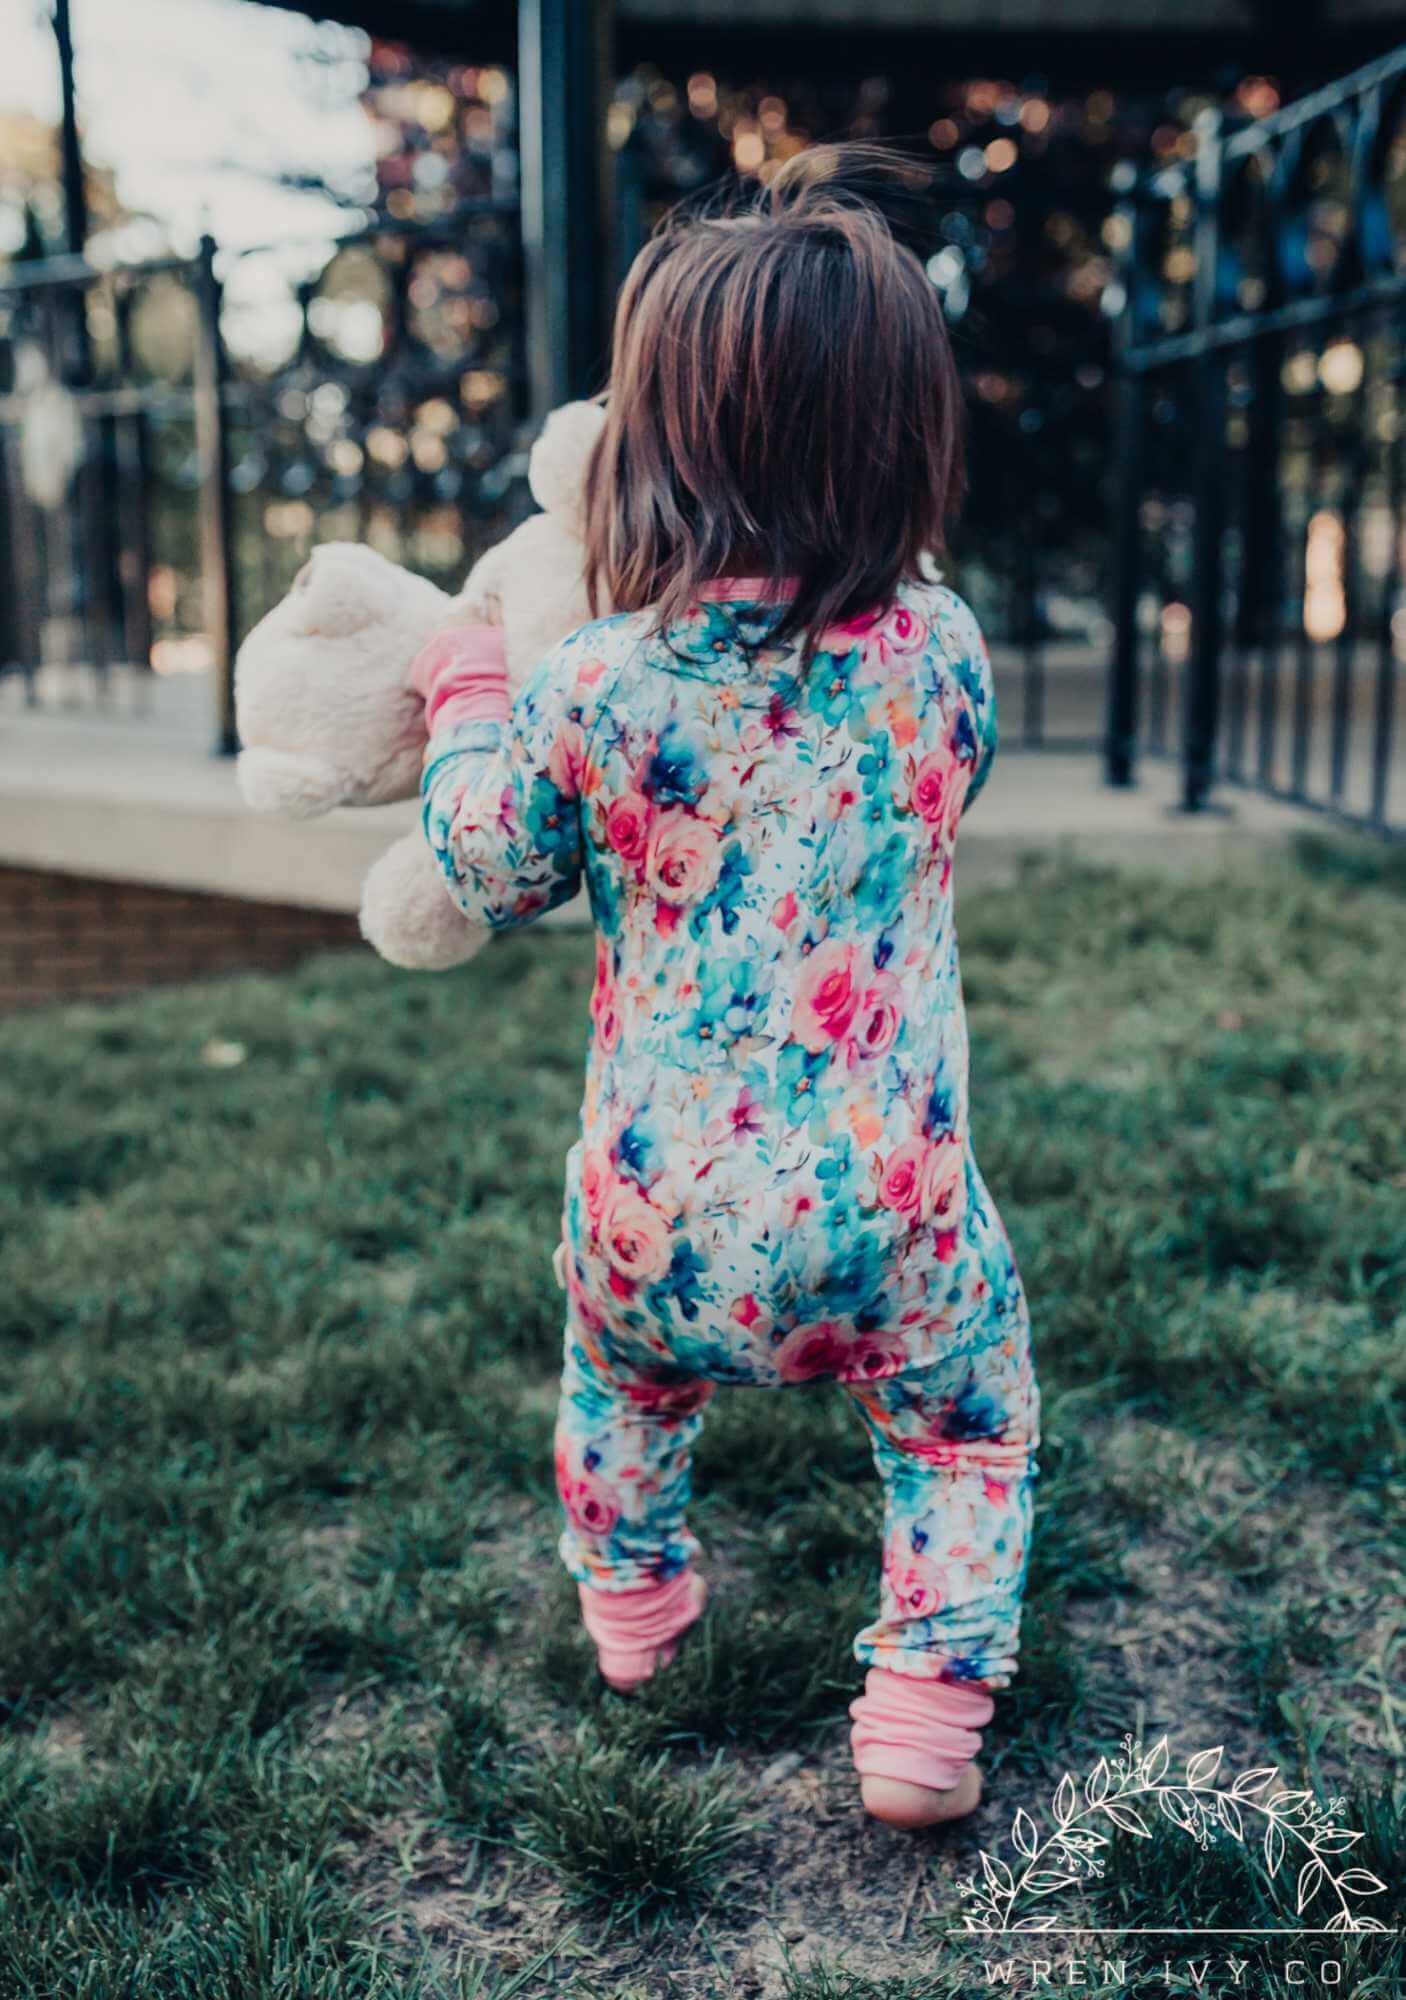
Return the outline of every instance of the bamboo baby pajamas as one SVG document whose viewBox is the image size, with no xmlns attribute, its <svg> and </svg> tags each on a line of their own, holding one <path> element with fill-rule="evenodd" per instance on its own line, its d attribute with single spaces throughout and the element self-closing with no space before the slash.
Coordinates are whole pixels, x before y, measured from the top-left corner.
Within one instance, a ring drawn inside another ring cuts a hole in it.
<svg viewBox="0 0 1406 2000">
<path fill-rule="evenodd" d="M 1025 1301 L 1008 1240 L 969 1145 L 967 1041 L 953 912 L 953 855 L 959 818 L 984 782 L 996 744 L 991 670 L 971 611 L 945 586 L 904 584 L 888 609 L 831 630 L 807 666 L 799 643 L 768 644 L 778 609 L 763 583 L 718 584 L 681 622 L 656 635 L 645 613 L 596 620 L 567 639 L 536 672 L 511 709 L 455 694 L 453 658 L 434 668 L 424 794 L 426 833 L 459 907 L 495 928 L 524 923 L 587 887 L 598 940 L 581 1137 L 568 1155 L 563 1225 L 567 1318 L 556 1469 L 566 1522 L 561 1547 L 609 1676 L 624 1685 L 645 1675 L 699 1610 L 687 1513 L 690 1452 L 716 1384 L 840 1383 L 867 1429 L 886 1498 L 878 1614 L 854 1642 L 870 1683 L 853 1712 L 859 1769 L 911 1776 L 921 1750 L 928 1783 L 952 1782 L 1016 1659 L 1039 1412 Z"/>
</svg>

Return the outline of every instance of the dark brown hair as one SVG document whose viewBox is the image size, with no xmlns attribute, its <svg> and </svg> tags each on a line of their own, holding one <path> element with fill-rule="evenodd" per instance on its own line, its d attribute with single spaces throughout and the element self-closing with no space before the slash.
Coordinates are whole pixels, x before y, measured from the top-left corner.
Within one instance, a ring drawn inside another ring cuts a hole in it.
<svg viewBox="0 0 1406 2000">
<path fill-rule="evenodd" d="M 661 629 L 697 599 L 701 585 L 724 574 L 796 579 L 797 593 L 771 629 L 772 642 L 803 634 L 808 657 L 828 625 L 890 602 L 899 581 L 919 575 L 922 555 L 938 550 L 961 486 L 962 405 L 940 300 L 915 253 L 900 243 L 864 187 L 909 170 L 871 148 L 834 147 L 796 156 L 762 192 L 729 213 L 670 217 L 637 257 L 623 287 L 616 314 L 606 428 L 591 462 L 587 496 L 586 571 L 593 607 L 606 598 L 617 611 L 655 608 Z"/>
</svg>

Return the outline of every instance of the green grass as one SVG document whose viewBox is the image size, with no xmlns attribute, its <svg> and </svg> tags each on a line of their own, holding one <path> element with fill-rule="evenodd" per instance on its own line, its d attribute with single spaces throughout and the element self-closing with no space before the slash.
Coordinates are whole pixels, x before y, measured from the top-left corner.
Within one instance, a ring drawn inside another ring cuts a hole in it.
<svg viewBox="0 0 1406 2000">
<path fill-rule="evenodd" d="M 1021 1677 L 1000 1703 L 988 1750 L 992 1804 L 974 1829 L 912 1849 L 858 1822 L 843 1753 L 845 1706 L 859 1683 L 848 1645 L 872 1595 L 877 1500 L 865 1437 L 839 1394 L 722 1392 L 697 1451 L 697 1526 L 713 1559 L 714 1605 L 670 1673 L 633 1703 L 602 1690 L 555 1562 L 550 1446 L 561 1306 L 548 1263 L 578 1102 L 590 947 L 578 936 L 521 938 L 448 978 L 415 981 L 361 958 L 0 1024 L 0 1999 L 423 2000 L 555 1989 L 615 2000 L 641 1992 L 732 1993 L 737 1969 L 766 1936 L 803 1941 L 781 1981 L 794 2000 L 898 2000 L 973 1986 L 969 1946 L 951 1940 L 957 1874 L 1137 1723 L 1348 1799 L 1366 1867 L 1402 1880 L 1406 1507 L 1405 883 L 1391 854 L 1318 840 L 1295 857 L 1222 882 L 1161 883 L 1049 863 L 963 907 L 976 1141 L 1030 1289 L 1047 1407 Z M 1167 1829 L 1154 1854 L 1123 1855 L 1094 1898 L 1099 1913 L 1215 1905 L 1250 1923 L 1266 1892 L 1239 1857 L 1199 1857 Z M 1400 1970 L 1379 1945 L 1354 1960 L 1355 1991 L 1376 2000 Z M 892 1914 L 918 1865 L 923 1894 L 900 1941 Z M 1261 1989 L 1291 1998 L 1267 1959 Z"/>
<path fill-rule="evenodd" d="M 723 1776 L 710 1772 L 675 1773 L 664 1755 L 648 1761 L 627 1745 L 603 1745 L 585 1738 L 568 1757 L 540 1772 L 525 1814 L 529 1849 L 555 1870 L 573 1899 L 632 1925 L 685 1915 L 711 1897 L 721 1872 L 746 1835 L 746 1825 L 734 1787 Z"/>
</svg>

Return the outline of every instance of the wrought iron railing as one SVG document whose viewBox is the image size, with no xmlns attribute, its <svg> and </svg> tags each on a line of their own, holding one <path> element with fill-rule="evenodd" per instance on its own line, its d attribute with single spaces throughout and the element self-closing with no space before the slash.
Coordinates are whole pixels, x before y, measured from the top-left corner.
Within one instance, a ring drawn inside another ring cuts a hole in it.
<svg viewBox="0 0 1406 2000">
<path fill-rule="evenodd" d="M 0 286 L 0 671 L 18 670 L 33 689 L 41 666 L 94 677 L 101 688 L 128 662 L 149 663 L 154 647 L 183 628 L 218 630 L 198 558 L 194 522 L 212 502 L 201 452 L 210 450 L 214 288 L 208 250 L 195 260 L 162 259 L 105 273 L 76 258 L 60 257 L 19 267 Z M 153 533 L 182 554 L 167 588 L 153 579 Z M 159 349 L 173 336 L 183 352 L 179 368 L 151 366 L 153 328 Z M 197 603 L 177 602 L 176 576 L 191 578 Z"/>
<path fill-rule="evenodd" d="M 289 245 L 223 257 L 207 238 L 196 257 L 104 271 L 67 257 L 20 267 L 0 279 L 0 671 L 20 674 L 33 698 L 56 677 L 66 699 L 110 698 L 157 671 L 204 670 L 212 679 L 217 747 L 233 749 L 232 660 L 240 635 L 284 591 L 315 540 L 360 539 L 450 586 L 524 508 L 518 433 L 526 408 L 518 210 L 511 200 L 468 202 L 435 224 L 383 222 L 337 242 L 306 278 L 289 278 Z M 257 322 L 254 339 L 231 345 L 227 335 L 242 313 Z"/>
<path fill-rule="evenodd" d="M 1107 762 L 1111 782 L 1130 783 L 1139 749 L 1170 750 L 1177 707 L 1185 806 L 1204 807 L 1217 779 L 1248 785 L 1386 832 L 1406 835 L 1406 744 L 1396 723 L 1406 646 L 1406 521 L 1403 517 L 1403 451 L 1406 447 L 1406 49 L 1271 115 L 1231 131 L 1216 112 L 1202 115 L 1193 158 L 1121 185 L 1116 649 L 1109 691 Z"/>
</svg>

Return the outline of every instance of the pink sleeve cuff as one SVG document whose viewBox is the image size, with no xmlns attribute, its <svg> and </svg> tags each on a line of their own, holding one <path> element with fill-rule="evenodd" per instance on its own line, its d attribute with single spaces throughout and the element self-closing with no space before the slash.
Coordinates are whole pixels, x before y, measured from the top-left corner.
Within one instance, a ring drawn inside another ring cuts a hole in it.
<svg viewBox="0 0 1406 2000">
<path fill-rule="evenodd" d="M 697 1620 L 704 1602 L 701 1582 L 687 1566 L 671 1578 L 624 1592 L 606 1592 L 583 1585 L 578 1586 L 583 1622 L 596 1645 L 602 1674 L 616 1688 L 634 1687 L 652 1676 L 657 1665 L 668 1664 L 680 1634 Z"/>
<path fill-rule="evenodd" d="M 468 721 L 507 721 L 511 711 L 507 680 L 504 635 L 501 627 L 480 622 L 437 633 L 423 646 L 410 667 L 410 685 L 424 696 L 426 728 L 431 733 Z"/>
<path fill-rule="evenodd" d="M 851 1704 L 851 1742 L 855 1767 L 861 1775 L 883 1776 L 939 1790 L 951 1790 L 981 1747 L 981 1733 L 995 1710 L 989 1689 L 981 1682 L 954 1683 L 903 1675 L 890 1670 L 870 1668 L 864 1694 Z"/>
</svg>

